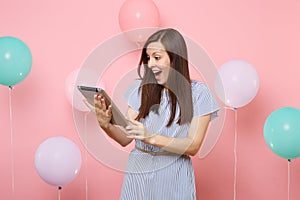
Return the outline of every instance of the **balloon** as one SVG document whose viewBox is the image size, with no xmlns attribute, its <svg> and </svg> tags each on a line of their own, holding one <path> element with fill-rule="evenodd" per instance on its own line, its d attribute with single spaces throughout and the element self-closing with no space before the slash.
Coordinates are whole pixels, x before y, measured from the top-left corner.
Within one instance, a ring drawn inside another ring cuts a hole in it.
<svg viewBox="0 0 300 200">
<path fill-rule="evenodd" d="M 5 36 L 0 38 L 0 84 L 7 86 L 13 86 L 17 84 L 27 77 L 31 69 L 32 63 L 32 56 L 30 51 L 27 45 L 22 41 L 14 37 L 9 36 Z"/>
<path fill-rule="evenodd" d="M 215 89 L 218 96 L 223 102 L 225 104 L 230 107 L 234 108 L 238 108 L 244 106 L 250 102 L 256 95 L 259 87 L 259 80 L 258 75 L 255 69 L 248 63 L 242 60 L 233 60 L 223 64 L 218 71 L 218 75 L 215 80 Z"/>
<path fill-rule="evenodd" d="M 62 136 L 54 137 L 48 139 L 41 143 L 36 151 L 35 156 L 35 168 L 42 179 L 47 183 L 51 185 L 62 187 L 70 182 L 76 177 L 79 172 L 81 165 L 81 155 L 80 151 L 74 142 Z"/>
<path fill-rule="evenodd" d="M 90 111 L 83 101 L 85 99 L 82 95 L 77 88 L 77 85 L 95 86 L 95 84 L 90 78 L 95 74 L 94 70 L 82 68 L 84 69 L 77 69 L 71 72 L 67 77 L 65 81 L 65 91 L 68 102 L 76 109 L 83 112 L 86 112 Z M 104 83 L 100 81 L 100 85 L 99 87 L 105 88 Z M 78 73 L 80 73 L 82 78 L 81 80 L 78 80 Z"/>
<path fill-rule="evenodd" d="M 154 32 L 158 29 L 160 23 L 159 20 L 160 17 L 158 8 L 152 0 L 126 0 L 121 7 L 119 13 L 119 23 L 120 27 L 123 32 L 135 30 L 131 32 L 126 32 L 129 39 L 135 42 L 143 42 Z"/>
<path fill-rule="evenodd" d="M 300 156 L 300 110 L 296 108 L 290 107 L 284 107 L 274 111 L 270 114 L 265 122 L 264 127 L 264 138 L 268 146 L 274 153 L 283 158 L 290 159 L 296 158 Z"/>
</svg>

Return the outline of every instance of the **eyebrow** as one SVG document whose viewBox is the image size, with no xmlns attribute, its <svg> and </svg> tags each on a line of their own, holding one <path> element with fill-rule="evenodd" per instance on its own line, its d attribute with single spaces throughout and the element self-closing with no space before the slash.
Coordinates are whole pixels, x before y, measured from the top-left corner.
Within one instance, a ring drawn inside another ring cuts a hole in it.
<svg viewBox="0 0 300 200">
<path fill-rule="evenodd" d="M 161 49 L 157 49 L 159 50 L 154 50 L 152 53 L 152 54 L 159 53 L 166 51 L 167 50 Z M 148 54 L 148 52 L 146 51 L 147 56 Z"/>
</svg>

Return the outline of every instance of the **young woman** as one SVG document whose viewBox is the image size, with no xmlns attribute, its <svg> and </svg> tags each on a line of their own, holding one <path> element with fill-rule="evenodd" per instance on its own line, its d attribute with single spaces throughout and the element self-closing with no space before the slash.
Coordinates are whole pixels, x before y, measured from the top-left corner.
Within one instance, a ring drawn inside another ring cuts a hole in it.
<svg viewBox="0 0 300 200">
<path fill-rule="evenodd" d="M 166 200 L 185 200 L 196 199 L 196 193 L 193 166 L 190 157 L 195 155 L 200 148 L 210 121 L 217 116 L 218 105 L 206 85 L 197 81 L 192 81 L 189 74 L 187 54 L 187 48 L 184 39 L 180 33 L 173 29 L 163 29 L 155 33 L 146 41 L 142 52 L 138 70 L 140 78 L 125 94 L 128 104 L 127 117 L 130 123 L 125 129 L 110 123 L 112 112 L 111 106 L 107 106 L 102 96 L 95 96 L 94 102 L 96 115 L 100 126 L 109 136 L 124 147 L 135 140 L 135 147 L 130 154 L 125 175 L 120 199 L 125 200 Z"/>
</svg>

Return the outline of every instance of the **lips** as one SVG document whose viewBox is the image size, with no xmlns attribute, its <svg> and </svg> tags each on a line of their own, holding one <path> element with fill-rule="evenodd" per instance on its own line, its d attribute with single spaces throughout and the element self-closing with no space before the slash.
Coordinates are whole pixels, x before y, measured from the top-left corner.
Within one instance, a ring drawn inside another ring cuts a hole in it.
<svg viewBox="0 0 300 200">
<path fill-rule="evenodd" d="M 153 72 L 155 76 L 159 76 L 160 75 L 162 71 L 153 71 Z"/>
</svg>

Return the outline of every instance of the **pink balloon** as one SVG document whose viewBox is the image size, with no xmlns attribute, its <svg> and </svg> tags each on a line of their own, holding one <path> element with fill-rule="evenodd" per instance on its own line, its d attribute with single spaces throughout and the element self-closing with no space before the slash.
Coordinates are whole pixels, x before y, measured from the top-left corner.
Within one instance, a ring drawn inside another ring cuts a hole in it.
<svg viewBox="0 0 300 200">
<path fill-rule="evenodd" d="M 248 63 L 242 60 L 233 60 L 225 63 L 219 68 L 218 72 L 219 72 L 218 76 L 215 81 L 215 89 L 218 96 L 223 102 L 225 104 L 230 107 L 234 108 L 238 108 L 244 106 L 250 102 L 256 96 L 259 86 L 259 80 L 258 75 L 255 69 Z"/>
<path fill-rule="evenodd" d="M 72 181 L 76 177 L 79 172 L 81 165 L 81 153 L 75 143 L 68 139 L 64 137 L 59 136 L 57 137 L 53 137 L 48 139 L 41 143 L 36 151 L 35 156 L 35 167 L 40 177 L 47 183 L 51 185 L 58 186 L 63 186 Z"/>
<path fill-rule="evenodd" d="M 158 29 L 160 22 L 159 10 L 155 4 L 152 0 L 126 0 L 121 7 L 119 13 L 119 24 L 122 31 L 125 32 L 132 30 L 135 30 L 127 33 L 129 39 L 135 42 L 144 42 L 152 33 Z"/>
</svg>

